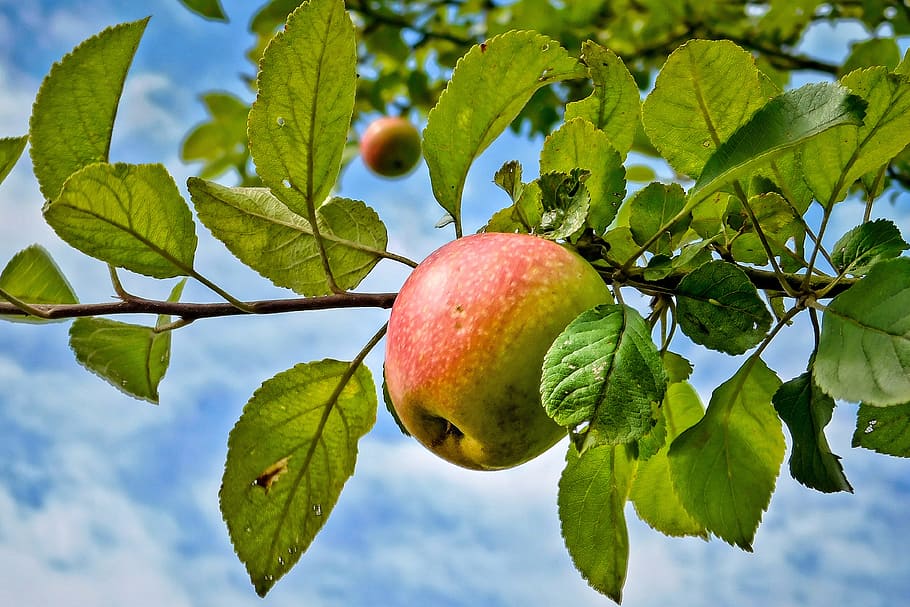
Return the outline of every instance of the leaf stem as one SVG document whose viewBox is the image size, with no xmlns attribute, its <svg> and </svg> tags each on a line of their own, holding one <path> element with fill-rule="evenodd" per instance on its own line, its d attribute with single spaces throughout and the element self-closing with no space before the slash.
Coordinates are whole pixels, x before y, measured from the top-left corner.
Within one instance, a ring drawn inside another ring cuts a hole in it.
<svg viewBox="0 0 910 607">
<path fill-rule="evenodd" d="M 51 319 L 52 317 L 48 315 L 48 312 L 40 307 L 36 307 L 23 301 L 4 290 L 0 288 L 0 299 L 6 299 L 10 304 L 3 304 L 0 301 L 0 314 L 6 314 L 19 312 L 25 315 L 35 316 L 44 319 Z M 4 313 L 4 307 L 9 307 L 13 309 Z"/>
<path fill-rule="evenodd" d="M 133 297 L 124 288 L 120 279 L 115 266 L 108 263 L 108 267 L 113 288 L 116 294 L 120 299 L 125 301 L 130 299 Z"/>
<path fill-rule="evenodd" d="M 193 268 L 187 268 L 188 274 L 190 276 L 223 298 L 233 306 L 246 313 L 255 313 L 252 307 L 247 303 L 241 301 L 202 275 Z"/>
<path fill-rule="evenodd" d="M 748 200 L 746 193 L 738 180 L 733 183 L 736 194 L 747 213 L 754 229 L 764 249 L 770 263 L 776 276 L 780 278 L 779 282 L 784 291 L 791 296 L 795 296 L 795 293 L 783 278 L 783 273 L 778 263 L 767 239 Z"/>
</svg>

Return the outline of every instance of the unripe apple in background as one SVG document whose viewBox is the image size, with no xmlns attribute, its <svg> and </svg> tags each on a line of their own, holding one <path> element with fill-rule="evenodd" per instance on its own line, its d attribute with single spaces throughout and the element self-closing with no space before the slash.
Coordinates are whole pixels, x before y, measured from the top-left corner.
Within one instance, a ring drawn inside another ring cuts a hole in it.
<svg viewBox="0 0 910 607">
<path fill-rule="evenodd" d="M 411 435 L 442 458 L 466 468 L 488 470 L 507 468 L 526 462 L 548 449 L 568 433 L 545 414 L 539 391 L 544 355 L 554 340 L 578 314 L 598 304 L 613 302 L 608 288 L 593 267 L 574 252 L 554 242 L 526 234 L 486 233 L 456 239 L 434 252 L 416 268 L 403 285 L 391 311 L 386 339 L 385 374 L 387 391 L 398 418 Z"/>
<path fill-rule="evenodd" d="M 373 121 L 364 132 L 360 140 L 360 152 L 366 166 L 378 175 L 386 177 L 400 177 L 410 172 L 416 167 L 421 155 L 421 139 L 417 129 L 410 121 L 403 117 L 386 116 Z"/>
</svg>

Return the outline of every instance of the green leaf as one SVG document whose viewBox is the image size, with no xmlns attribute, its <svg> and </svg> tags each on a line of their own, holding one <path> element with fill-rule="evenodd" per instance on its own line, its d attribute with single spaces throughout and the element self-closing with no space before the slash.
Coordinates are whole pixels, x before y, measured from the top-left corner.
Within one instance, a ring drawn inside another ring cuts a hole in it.
<svg viewBox="0 0 910 607">
<path fill-rule="evenodd" d="M 645 130 L 651 141 L 673 168 L 684 174 L 697 177 L 713 154 L 767 100 L 762 95 L 758 71 L 750 54 L 730 41 L 692 40 L 681 46 L 670 55 L 656 79 L 654 88 L 643 104 L 642 117 Z"/>
<path fill-rule="evenodd" d="M 785 444 L 780 421 L 771 404 L 772 397 L 781 384 L 780 379 L 759 358 L 749 358 L 733 377 L 715 390 L 703 419 L 680 435 L 670 446 L 669 455 L 671 477 L 678 496 L 687 511 L 709 531 L 749 552 L 763 512 L 768 506 L 785 452 Z"/>
<path fill-rule="evenodd" d="M 510 206 L 495 213 L 483 230 L 490 232 L 515 232 L 528 233 L 535 232 L 540 226 L 543 220 L 544 213 L 543 196 L 539 179 L 523 185 L 515 191 L 520 197 Z"/>
<path fill-rule="evenodd" d="M 286 29 L 275 36 L 266 49 L 261 61 L 257 87 L 259 92 L 249 114 L 249 135 L 251 151 L 259 177 L 294 212 L 305 216 L 328 197 L 337 180 L 353 111 L 356 83 L 356 45 L 353 26 L 341 0 L 312 0 L 303 4 L 288 17 Z"/>
<path fill-rule="evenodd" d="M 684 382 L 688 380 L 693 370 L 693 366 L 689 360 L 674 352 L 668 350 L 663 352 L 661 358 L 670 383 Z"/>
<path fill-rule="evenodd" d="M 829 130 L 837 127 L 861 124 L 865 105 L 861 99 L 838 84 L 820 83 L 807 85 L 777 96 L 762 107 L 711 156 L 689 193 L 690 204 L 695 204 L 725 185 L 751 173 L 757 168 L 797 145 L 806 144 L 827 131 L 835 139 L 842 130 Z M 819 164 L 815 158 L 810 165 Z"/>
<path fill-rule="evenodd" d="M 375 422 L 377 406 L 376 390 L 369 370 L 361 364 L 354 371 L 348 362 L 325 360 L 296 366 L 269 379 L 255 392 L 229 436 L 227 460 L 220 493 L 221 510 L 237 555 L 245 565 L 257 592 L 261 597 L 299 560 L 329 516 L 348 478 L 353 475 L 359 439 L 368 432 Z"/>
<path fill-rule="evenodd" d="M 159 315 L 155 328 L 120 322 L 104 318 L 77 318 L 70 329 L 70 346 L 80 364 L 128 395 L 157 404 L 159 400 L 158 387 L 168 368 L 170 356 L 171 330 L 161 330 L 172 321 L 169 316 Z M 185 282 L 185 278 L 174 287 L 168 301 L 179 301 Z"/>
<path fill-rule="evenodd" d="M 475 46 L 459 60 L 445 90 L 429 114 L 423 142 L 424 156 L 428 166 L 434 194 L 440 205 L 455 218 L 457 231 L 460 235 L 462 196 L 466 177 L 473 160 L 497 138 L 519 113 L 535 91 L 549 84 L 572 78 L 586 77 L 584 67 L 554 40 L 536 33 L 512 31 L 492 38 L 482 45 Z"/>
<path fill-rule="evenodd" d="M 97 162 L 107 162 L 114 120 L 127 73 L 148 21 L 148 18 L 111 27 L 84 41 L 52 68 L 41 85 L 32 112 L 30 123 L 30 150 L 35 172 L 43 196 L 50 201 L 56 198 L 68 177 L 84 167 Z"/>
<path fill-rule="evenodd" d="M 808 372 L 783 384 L 772 399 L 774 406 L 781 418 L 788 426 L 793 442 L 789 465 L 792 477 L 805 486 L 827 493 L 843 491 L 852 492 L 852 488 L 847 480 L 838 456 L 831 452 L 824 431 L 832 417 L 835 405 L 834 399 L 819 390 Z"/>
<path fill-rule="evenodd" d="M 521 195 L 524 185 L 522 181 L 522 176 L 523 170 L 522 165 L 517 161 L 513 160 L 505 163 L 494 175 L 494 183 L 506 192 L 509 196 L 513 203 L 518 201 Z"/>
<path fill-rule="evenodd" d="M 691 216 L 686 216 L 674 222 L 670 223 L 683 209 L 686 203 L 685 194 L 677 183 L 666 185 L 659 183 L 651 183 L 631 198 L 629 223 L 632 234 L 638 244 L 642 245 L 658 232 L 662 235 L 647 249 L 657 254 L 669 255 L 677 248 L 691 221 Z"/>
<path fill-rule="evenodd" d="M 619 266 L 625 265 L 639 250 L 640 246 L 635 241 L 632 235 L 630 228 L 626 226 L 620 226 L 612 229 L 605 233 L 603 237 L 607 250 L 606 257 Z"/>
<path fill-rule="evenodd" d="M 44 218 L 64 241 L 86 254 L 116 266 L 157 278 L 166 278 L 189 274 L 192 270 L 197 241 L 192 216 L 173 179 L 161 164 L 141 165 L 96 163 L 80 170 L 67 180 L 59 196 L 44 207 Z"/>
<path fill-rule="evenodd" d="M 17 162 L 23 151 L 28 140 L 28 135 L 19 137 L 10 137 L 0 138 L 0 183 L 3 182 Z"/>
<path fill-rule="evenodd" d="M 872 265 L 882 260 L 898 257 L 902 252 L 910 247 L 902 238 L 900 232 L 892 221 L 885 219 L 880 219 L 858 225 L 842 236 L 833 247 L 831 255 L 832 261 L 839 272 L 846 274 L 861 275 L 866 273 Z"/>
<path fill-rule="evenodd" d="M 818 200 L 827 206 L 842 199 L 851 185 L 866 173 L 877 170 L 899 153 L 910 143 L 910 77 L 890 73 L 885 66 L 856 71 L 843 78 L 842 83 L 868 103 L 864 120 L 861 126 L 848 126 L 825 134 L 807 143 L 803 153 L 803 158 L 811 158 L 813 162 L 803 162 L 804 177 Z"/>
<path fill-rule="evenodd" d="M 650 337 L 650 327 L 633 307 L 604 304 L 583 313 L 567 326 L 545 355 L 541 385 L 542 401 L 547 412 L 557 423 L 570 429 L 589 421 L 585 445 L 626 443 L 641 437 L 650 431 L 652 423 L 652 406 L 661 401 L 666 390 L 667 380 L 657 349 Z"/>
<path fill-rule="evenodd" d="M 590 206 L 590 195 L 583 182 L 584 175 L 579 175 L 580 170 L 573 170 L 571 174 L 557 172 L 544 174 L 535 182 L 539 185 L 540 199 L 543 209 L 538 231 L 547 238 L 554 240 L 571 239 L 572 236 L 580 232 L 585 226 Z M 529 195 L 536 194 L 536 191 L 528 190 Z M 533 195 L 528 201 L 534 201 Z"/>
<path fill-rule="evenodd" d="M 838 71 L 838 76 L 843 76 L 855 70 L 875 66 L 884 66 L 893 71 L 901 61 L 900 49 L 895 39 L 891 38 L 874 38 L 852 43 L 850 54 Z"/>
<path fill-rule="evenodd" d="M 859 408 L 856 429 L 852 439 L 852 446 L 865 448 L 884 454 L 901 457 L 910 457 L 910 403 L 904 403 L 884 408 L 861 404 Z"/>
<path fill-rule="evenodd" d="M 247 147 L 247 120 L 250 107 L 232 94 L 211 92 L 204 95 L 202 99 L 212 119 L 195 127 L 186 136 L 181 147 L 181 159 L 188 162 L 201 161 L 205 163 L 198 176 L 208 179 L 215 177 L 234 167 L 243 166 L 249 158 L 249 151 Z"/>
<path fill-rule="evenodd" d="M 190 10 L 207 19 L 227 22 L 228 20 L 219 0 L 179 0 Z"/>
<path fill-rule="evenodd" d="M 314 234 L 309 222 L 289 209 L 266 188 L 231 188 L 196 178 L 189 178 L 188 187 L 199 218 L 228 249 L 242 261 L 278 286 L 291 289 L 302 295 L 322 295 L 330 291 Z M 333 198 L 317 209 L 320 231 L 336 283 L 341 288 L 350 289 L 358 285 L 376 264 L 385 250 L 387 239 L 386 229 L 375 212 L 360 201 L 338 198 Z"/>
<path fill-rule="evenodd" d="M 0 275 L 0 290 L 23 302 L 30 304 L 77 304 L 78 300 L 72 288 L 59 268 L 45 249 L 39 245 L 32 245 L 13 256 Z M 36 317 L 2 316 L 4 320 L 27 322 L 48 322 Z M 0 300 L 4 299 L 0 294 Z"/>
<path fill-rule="evenodd" d="M 814 367 L 814 377 L 819 386 L 832 397 L 853 402 L 863 401 L 867 405 L 887 406 L 910 402 L 910 317 L 906 314 L 910 306 L 910 258 L 900 258 L 876 263 L 868 274 L 849 289 L 833 299 L 824 311 L 820 341 Z"/>
<path fill-rule="evenodd" d="M 667 535 L 676 537 L 689 536 L 708 537 L 706 529 L 687 512 L 673 488 L 668 452 L 672 441 L 684 431 L 698 422 L 703 416 L 704 408 L 694 388 L 688 382 L 678 382 L 669 386 L 662 405 L 667 435 L 665 446 L 645 461 L 639 461 L 632 483 L 630 498 L 639 517 L 651 527 Z"/>
<path fill-rule="evenodd" d="M 596 129 L 592 123 L 579 118 L 567 122 L 545 140 L 540 159 L 540 173 L 559 172 L 568 173 L 575 169 L 582 169 L 589 172 L 588 178 L 584 180 L 584 185 L 590 195 L 590 208 L 587 222 L 596 234 L 602 234 L 613 220 L 626 191 L 625 172 L 620 155 L 613 146 L 605 133 Z"/>
<path fill-rule="evenodd" d="M 702 265 L 683 278 L 677 291 L 677 318 L 683 332 L 695 342 L 706 347 L 730 354 L 740 354 L 761 342 L 771 325 L 771 315 L 746 274 L 733 264 L 718 259 Z"/>
<path fill-rule="evenodd" d="M 624 159 L 631 148 L 637 128 L 641 118 L 641 102 L 639 89 L 633 77 L 620 58 L 612 51 L 589 40 L 582 44 L 581 61 L 587 66 L 594 88 L 593 92 L 585 99 L 567 104 L 565 114 L 566 123 L 577 117 L 586 119 L 607 135 L 608 140 Z"/>
<path fill-rule="evenodd" d="M 558 508 L 563 538 L 575 566 L 593 588 L 620 604 L 628 565 L 629 545 L 624 509 L 630 486 L 633 464 L 622 446 L 599 446 L 580 454 L 571 446 L 567 456 L 567 464 L 559 481 Z"/>
</svg>

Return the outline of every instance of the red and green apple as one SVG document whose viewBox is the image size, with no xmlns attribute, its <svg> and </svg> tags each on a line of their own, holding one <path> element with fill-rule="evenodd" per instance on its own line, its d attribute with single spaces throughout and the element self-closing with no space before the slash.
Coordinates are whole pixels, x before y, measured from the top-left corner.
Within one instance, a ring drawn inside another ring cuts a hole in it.
<svg viewBox="0 0 910 607">
<path fill-rule="evenodd" d="M 599 304 L 612 302 L 612 295 L 596 270 L 575 252 L 555 242 L 527 234 L 485 233 L 464 237 L 448 243 L 427 257 L 406 280 L 393 306 L 386 336 L 385 373 L 387 392 L 401 425 L 418 441 L 444 459 L 469 469 L 490 470 L 512 467 L 536 457 L 567 435 L 565 430 L 548 417 L 542 405 L 539 389 L 544 355 L 557 336 L 580 313 Z"/>
</svg>

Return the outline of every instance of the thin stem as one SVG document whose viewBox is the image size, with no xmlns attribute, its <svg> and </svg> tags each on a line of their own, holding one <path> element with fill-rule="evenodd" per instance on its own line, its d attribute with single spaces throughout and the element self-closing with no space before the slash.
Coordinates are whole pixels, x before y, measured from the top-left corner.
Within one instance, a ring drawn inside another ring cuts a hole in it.
<svg viewBox="0 0 910 607">
<path fill-rule="evenodd" d="M 867 191 L 867 195 L 863 220 L 863 224 L 870 221 L 872 208 L 874 201 L 876 197 L 876 193 L 882 185 L 886 174 L 887 165 L 883 165 L 877 174 L 871 188 Z"/>
<path fill-rule="evenodd" d="M 787 311 L 765 338 L 750 358 L 758 358 L 776 336 L 802 309 L 801 307 L 795 306 Z"/>
<path fill-rule="evenodd" d="M 673 217 L 662 225 L 622 266 L 621 271 L 627 273 L 636 262 L 648 249 L 652 245 L 671 227 L 691 212 L 691 207 L 687 204 L 684 208 Z"/>
<path fill-rule="evenodd" d="M 108 267 L 113 288 L 118 297 L 123 300 L 127 300 L 132 297 L 124 288 L 118 274 L 115 266 L 109 264 Z"/>
<path fill-rule="evenodd" d="M 242 302 L 223 289 L 200 274 L 194 268 L 189 268 L 189 275 L 223 298 L 233 306 L 242 311 L 248 313 L 255 313 L 248 303 Z"/>
<path fill-rule="evenodd" d="M 0 299 L 6 299 L 10 304 L 4 304 L 0 301 L 0 314 L 25 315 L 35 316 L 39 318 L 50 319 L 46 311 L 39 307 L 34 306 L 23 301 L 2 289 L 0 289 Z M 4 312 L 4 307 L 12 308 L 8 312 Z"/>
<path fill-rule="evenodd" d="M 753 228 L 757 234 L 775 274 L 779 277 L 784 274 L 778 264 L 773 251 L 748 201 L 748 197 L 742 187 L 739 181 L 734 181 L 733 185 L 737 196 L 749 216 Z M 789 286 L 782 278 L 780 282 L 781 287 L 790 295 L 794 295 Z"/>
<path fill-rule="evenodd" d="M 153 332 L 158 334 L 172 331 L 188 325 L 194 322 L 194 319 L 186 319 L 182 318 L 175 321 L 159 325 L 153 326 Z"/>
</svg>

